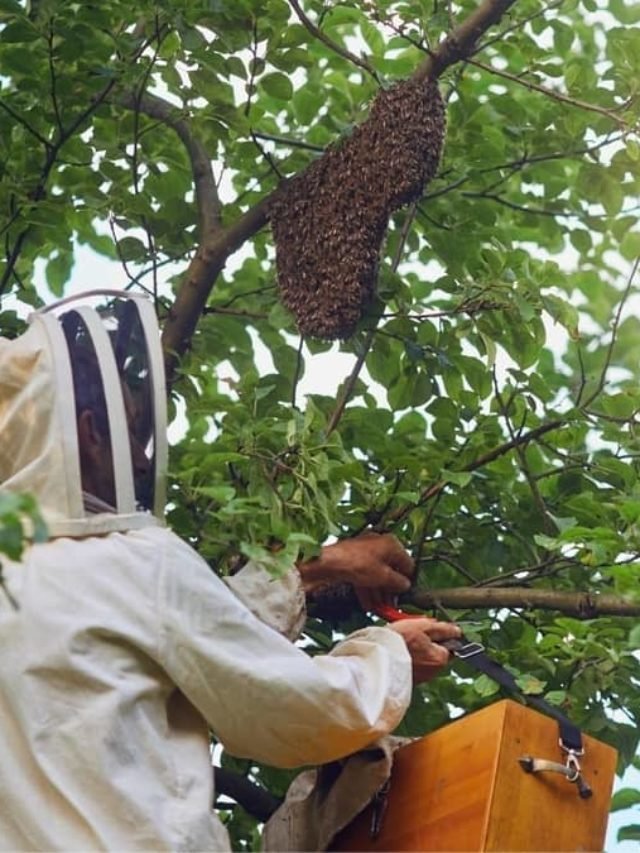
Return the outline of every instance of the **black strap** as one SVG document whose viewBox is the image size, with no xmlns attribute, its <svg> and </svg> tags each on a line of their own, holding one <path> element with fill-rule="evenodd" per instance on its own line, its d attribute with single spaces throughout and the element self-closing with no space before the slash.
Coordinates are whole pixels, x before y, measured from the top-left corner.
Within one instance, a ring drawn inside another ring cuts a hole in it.
<svg viewBox="0 0 640 853">
<path fill-rule="evenodd" d="M 567 751 L 580 755 L 583 751 L 581 730 L 566 717 L 563 713 L 543 699 L 537 696 L 523 693 L 512 674 L 497 662 L 487 655 L 482 645 L 471 641 L 462 636 L 461 638 L 447 641 L 443 643 L 457 658 L 463 660 L 476 670 L 486 675 L 507 690 L 519 696 L 529 705 L 553 718 L 558 722 L 561 746 Z"/>
</svg>

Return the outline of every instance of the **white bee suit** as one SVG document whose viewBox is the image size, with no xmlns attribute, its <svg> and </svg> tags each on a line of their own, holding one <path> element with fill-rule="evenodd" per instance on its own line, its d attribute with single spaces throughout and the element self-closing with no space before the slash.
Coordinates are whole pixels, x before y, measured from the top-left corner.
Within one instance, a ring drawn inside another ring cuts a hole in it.
<svg viewBox="0 0 640 853">
<path fill-rule="evenodd" d="M 272 581 L 253 564 L 230 581 L 235 595 L 193 550 L 161 524 L 166 446 L 164 403 L 158 341 L 147 303 L 135 298 L 130 314 L 148 352 L 138 361 L 122 356 L 119 326 L 105 327 L 94 309 L 76 308 L 62 332 L 62 319 L 52 313 L 35 315 L 26 334 L 12 342 L 0 338 L 0 490 L 35 494 L 53 538 L 29 548 L 20 564 L 3 561 L 3 574 L 17 609 L 0 590 L 0 850 L 129 850 L 206 851 L 230 849 L 226 831 L 212 809 L 214 795 L 209 746 L 210 729 L 232 754 L 283 767 L 323 763 L 359 750 L 396 726 L 410 702 L 410 660 L 402 638 L 385 628 L 371 628 L 351 635 L 326 656 L 312 658 L 254 615 L 241 598 L 278 629 L 291 632 L 300 621 L 302 595 L 295 571 L 283 581 Z M 87 512 L 81 489 L 69 340 L 90 340 L 100 363 L 108 409 L 117 497 L 116 512 Z M 127 435 L 120 379 L 123 370 L 136 371 L 139 392 L 154 420 L 143 428 L 153 459 L 153 494 L 142 512 L 133 480 L 131 454 L 118 436 Z M 145 397 L 144 383 L 157 391 Z"/>
</svg>

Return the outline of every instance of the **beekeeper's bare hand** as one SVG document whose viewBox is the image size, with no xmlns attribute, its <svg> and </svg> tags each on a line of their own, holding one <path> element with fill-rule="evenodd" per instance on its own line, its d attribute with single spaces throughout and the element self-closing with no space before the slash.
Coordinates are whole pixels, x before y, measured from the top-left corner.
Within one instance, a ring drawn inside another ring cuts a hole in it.
<svg viewBox="0 0 640 853">
<path fill-rule="evenodd" d="M 444 640 L 457 638 L 461 637 L 461 629 L 453 623 L 439 621 L 430 617 L 405 619 L 386 626 L 403 637 L 412 660 L 414 684 L 424 683 L 434 678 L 450 662 L 450 651 L 437 643 Z"/>
<path fill-rule="evenodd" d="M 306 594 L 323 587 L 347 583 L 352 585 L 364 610 L 374 610 L 377 605 L 393 603 L 398 595 L 409 590 L 414 572 L 414 562 L 396 537 L 390 534 L 367 533 L 323 547 L 318 557 L 298 566 Z"/>
</svg>

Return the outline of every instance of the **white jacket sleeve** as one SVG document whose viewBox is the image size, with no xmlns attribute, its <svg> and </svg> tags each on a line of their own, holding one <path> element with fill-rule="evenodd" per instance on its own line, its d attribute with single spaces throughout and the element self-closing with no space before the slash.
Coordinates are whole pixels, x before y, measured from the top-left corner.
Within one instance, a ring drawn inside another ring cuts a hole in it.
<svg viewBox="0 0 640 853">
<path fill-rule="evenodd" d="M 311 657 L 257 619 L 227 588 L 189 546 L 176 539 L 166 552 L 158 602 L 161 629 L 160 660 L 174 683 L 200 712 L 229 752 L 281 767 L 324 763 L 354 752 L 396 728 L 408 706 L 411 690 L 411 661 L 401 636 L 385 628 L 369 628 L 355 633 L 337 646 L 329 656 Z"/>
<path fill-rule="evenodd" d="M 295 640 L 301 633 L 306 617 L 306 606 L 302 580 L 297 569 L 293 568 L 283 576 L 276 578 L 258 563 L 250 561 L 238 572 L 232 576 L 224 578 L 224 582 L 255 616 L 290 640 Z"/>
</svg>

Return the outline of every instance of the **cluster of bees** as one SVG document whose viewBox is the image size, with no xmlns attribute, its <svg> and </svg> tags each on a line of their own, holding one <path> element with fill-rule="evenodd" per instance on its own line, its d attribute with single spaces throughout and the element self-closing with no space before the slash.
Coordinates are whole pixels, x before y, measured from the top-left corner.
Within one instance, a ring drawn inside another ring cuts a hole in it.
<svg viewBox="0 0 640 853">
<path fill-rule="evenodd" d="M 269 214 L 276 247 L 277 276 L 282 301 L 294 315 L 300 332 L 308 336 L 327 339 L 344 339 L 350 336 L 374 294 L 382 242 L 392 213 L 400 207 L 421 197 L 426 184 L 437 170 L 445 133 L 445 109 L 436 82 L 408 79 L 379 92 L 373 102 L 368 118 L 347 137 L 331 146 L 302 172 L 285 183 L 275 196 Z"/>
</svg>

